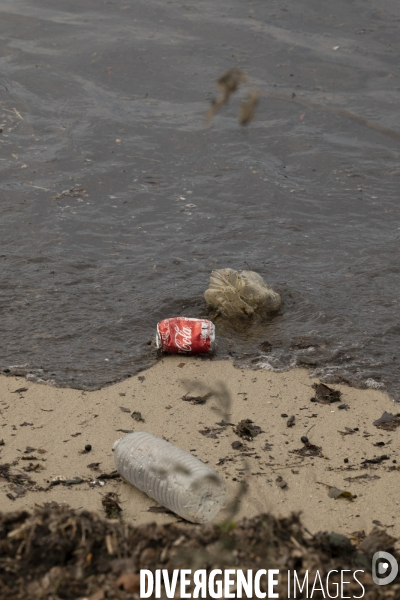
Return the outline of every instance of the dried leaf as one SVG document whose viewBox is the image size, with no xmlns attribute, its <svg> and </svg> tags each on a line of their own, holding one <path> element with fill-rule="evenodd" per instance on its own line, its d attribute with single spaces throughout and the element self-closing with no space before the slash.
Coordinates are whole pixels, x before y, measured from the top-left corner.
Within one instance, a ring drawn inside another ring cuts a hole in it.
<svg viewBox="0 0 400 600">
<path fill-rule="evenodd" d="M 383 415 L 378 419 L 373 422 L 373 425 L 379 428 L 384 430 L 391 431 L 395 430 L 396 428 L 400 426 L 400 412 L 395 415 L 384 411 Z"/>
<path fill-rule="evenodd" d="M 134 411 L 131 415 L 131 416 L 135 421 L 144 423 L 145 421 L 140 412 L 138 411 Z"/>
<path fill-rule="evenodd" d="M 382 456 L 371 459 L 367 459 L 361 462 L 362 465 L 371 464 L 379 464 L 384 461 L 388 460 L 391 458 L 387 455 L 380 455 Z"/>
<path fill-rule="evenodd" d="M 333 389 L 322 383 L 314 383 L 312 387 L 315 389 L 315 397 L 317 401 L 324 404 L 328 404 L 339 401 L 341 396 L 341 392 Z"/>
<path fill-rule="evenodd" d="M 294 426 L 295 424 L 295 417 L 293 414 L 287 421 L 286 425 L 290 428 Z"/>
<path fill-rule="evenodd" d="M 203 430 L 199 430 L 199 433 L 206 437 L 212 438 L 213 439 L 217 439 L 218 435 L 225 430 L 224 429 L 223 427 L 217 427 L 219 428 L 213 427 L 207 427 Z"/>
<path fill-rule="evenodd" d="M 118 503 L 120 497 L 116 493 L 112 492 L 108 492 L 103 498 L 101 502 L 105 512 L 107 518 L 111 519 L 115 519 L 120 518 L 120 514 L 122 511 L 122 509 Z"/>
<path fill-rule="evenodd" d="M 205 404 L 208 399 L 212 396 L 212 393 L 208 393 L 202 396 L 188 396 L 188 394 L 186 394 L 180 398 L 184 401 L 189 402 L 194 405 L 201 405 Z"/>
<path fill-rule="evenodd" d="M 344 481 L 355 482 L 371 481 L 379 479 L 382 477 L 375 475 L 374 475 L 365 474 L 351 477 L 352 476 L 344 478 L 346 480 Z"/>
<path fill-rule="evenodd" d="M 344 498 L 350 501 L 357 497 L 353 495 L 351 492 L 339 489 L 335 487 L 331 487 L 329 490 L 328 495 L 331 498 L 337 499 L 340 498 Z"/>
<path fill-rule="evenodd" d="M 262 433 L 261 427 L 254 425 L 252 420 L 248 419 L 242 419 L 238 424 L 235 430 L 235 432 L 238 436 L 250 441 L 259 434 Z"/>
<path fill-rule="evenodd" d="M 345 427 L 345 430 L 347 431 L 342 431 L 338 430 L 339 433 L 343 436 L 347 435 L 351 435 L 359 431 L 359 428 L 352 429 L 347 427 Z"/>
<path fill-rule="evenodd" d="M 27 472 L 34 472 L 42 470 L 44 470 L 45 467 L 41 464 L 39 463 L 33 464 L 35 463 L 29 463 L 29 465 L 25 467 L 23 467 L 23 470 Z"/>
<path fill-rule="evenodd" d="M 87 467 L 88 468 L 94 471 L 98 471 L 101 463 L 99 462 L 95 462 L 88 464 Z"/>
<path fill-rule="evenodd" d="M 35 451 L 37 449 L 30 446 L 27 446 L 24 452 L 25 453 L 31 453 Z"/>
<path fill-rule="evenodd" d="M 107 480 L 116 479 L 120 478 L 120 474 L 115 470 L 110 473 L 103 473 L 97 476 L 96 475 L 96 480 Z"/>
<path fill-rule="evenodd" d="M 297 454 L 301 456 L 318 457 L 323 457 L 322 448 L 318 446 L 308 443 L 306 443 L 302 448 L 293 450 L 289 452 Z"/>
</svg>

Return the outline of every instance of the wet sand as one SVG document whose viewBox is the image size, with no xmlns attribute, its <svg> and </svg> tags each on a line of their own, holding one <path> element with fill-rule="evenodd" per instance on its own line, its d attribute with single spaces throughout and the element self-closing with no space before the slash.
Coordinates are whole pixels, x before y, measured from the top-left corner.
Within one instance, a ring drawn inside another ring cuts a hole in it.
<svg viewBox="0 0 400 600">
<path fill-rule="evenodd" d="M 231 362 L 167 356 L 150 369 L 115 385 L 91 392 L 42 385 L 12 376 L 0 378 L 0 401 L 1 431 L 0 464 L 12 463 L 9 474 L 29 475 L 34 483 L 13 483 L 0 476 L 0 511 L 28 509 L 50 502 L 65 503 L 75 509 L 83 508 L 104 513 L 101 501 L 107 492 L 118 493 L 123 520 L 134 525 L 153 521 L 164 523 L 177 521 L 175 515 L 147 512 L 157 503 L 120 479 L 106 480 L 103 487 L 91 487 L 90 481 L 102 473 L 111 473 L 114 469 L 112 446 L 114 441 L 130 430 L 151 432 L 192 453 L 218 471 L 226 480 L 228 495 L 226 508 L 221 511 L 216 520 L 228 519 L 231 503 L 241 488 L 240 481 L 247 479 L 248 489 L 240 501 L 235 519 L 268 511 L 277 516 L 286 516 L 292 511 L 302 511 L 304 525 L 313 533 L 324 529 L 350 534 L 363 529 L 367 533 L 378 523 L 395 536 L 400 535 L 400 525 L 396 517 L 399 503 L 397 489 L 399 432 L 379 430 L 372 423 L 386 411 L 396 413 L 396 407 L 386 394 L 377 390 L 361 390 L 338 385 L 331 386 L 342 394 L 339 402 L 326 405 L 309 401 L 315 394 L 312 384 L 319 381 L 309 377 L 306 369 L 295 369 L 284 373 L 235 368 Z M 203 395 L 208 389 L 221 392 L 221 381 L 229 392 L 230 404 L 226 413 L 221 413 L 221 404 L 217 392 L 200 406 L 181 399 L 185 395 Z M 236 425 L 241 419 L 250 419 L 263 430 L 251 442 L 238 437 L 232 425 L 218 426 L 221 419 Z M 321 448 L 321 456 L 303 457 L 293 451 L 304 447 L 300 437 L 308 435 L 310 443 Z M 328 496 L 330 485 L 348 491 L 357 496 L 353 501 L 343 498 L 334 499 Z M 50 481 L 59 476 L 69 479 L 82 478 L 81 484 L 50 486 Z M 388 455 L 380 464 L 362 465 L 363 460 Z M 146 422 L 137 422 L 130 415 L 138 410 Z M 287 421 L 294 414 L 294 427 L 287 427 Z M 244 443 L 243 448 L 233 449 L 232 442 Z M 82 453 L 86 444 L 93 446 L 90 452 Z M 87 466 L 99 462 L 98 471 Z M 348 409 L 338 409 L 341 404 L 348 404 Z M 383 441 L 385 446 L 373 446 Z"/>
</svg>

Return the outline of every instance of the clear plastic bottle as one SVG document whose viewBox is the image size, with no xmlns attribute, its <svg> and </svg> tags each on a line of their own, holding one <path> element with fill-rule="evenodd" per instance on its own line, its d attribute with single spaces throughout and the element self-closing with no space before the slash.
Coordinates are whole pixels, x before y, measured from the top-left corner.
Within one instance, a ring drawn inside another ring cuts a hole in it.
<svg viewBox="0 0 400 600">
<path fill-rule="evenodd" d="M 178 515 L 189 521 L 197 523 L 205 523 L 211 521 L 218 513 L 225 503 L 226 486 L 219 474 L 192 455 L 162 439 L 145 432 L 134 432 L 116 441 L 113 448 L 115 452 L 114 456 L 116 468 L 123 478 L 155 500 Z"/>
</svg>

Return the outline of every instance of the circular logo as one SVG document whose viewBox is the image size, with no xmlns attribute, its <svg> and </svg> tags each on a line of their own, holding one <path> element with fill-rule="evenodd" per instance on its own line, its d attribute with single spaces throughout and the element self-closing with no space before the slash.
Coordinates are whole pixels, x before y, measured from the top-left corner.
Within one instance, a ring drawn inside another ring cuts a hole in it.
<svg viewBox="0 0 400 600">
<path fill-rule="evenodd" d="M 394 581 L 398 573 L 398 565 L 397 561 L 394 556 L 389 553 L 383 551 L 379 551 L 373 555 L 372 564 L 372 577 L 374 582 L 378 585 L 386 585 Z M 377 562 L 383 560 L 386 562 Z M 390 567 L 391 567 L 391 571 L 388 573 Z M 382 575 L 386 575 L 383 578 Z"/>
</svg>

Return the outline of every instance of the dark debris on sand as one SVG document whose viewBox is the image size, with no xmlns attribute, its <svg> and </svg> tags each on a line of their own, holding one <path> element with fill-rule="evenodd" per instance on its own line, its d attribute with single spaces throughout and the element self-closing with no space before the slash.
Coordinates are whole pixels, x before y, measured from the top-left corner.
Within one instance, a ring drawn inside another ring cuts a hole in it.
<svg viewBox="0 0 400 600">
<path fill-rule="evenodd" d="M 235 523 L 227 522 L 220 525 L 206 525 L 198 526 L 182 524 L 157 525 L 151 524 L 134 527 L 115 520 L 105 520 L 95 513 L 85 511 L 79 512 L 62 507 L 37 510 L 32 516 L 25 511 L 0 515 L 0 597 L 9 600 L 60 600 L 89 598 L 93 600 L 139 598 L 138 573 L 141 568 L 157 569 L 187 568 L 191 569 L 238 568 L 243 569 L 280 568 L 280 597 L 286 597 L 287 590 L 286 573 L 294 570 L 303 577 L 306 570 L 315 575 L 317 569 L 323 579 L 330 570 L 364 569 L 365 573 L 358 575 L 366 590 L 365 597 L 369 600 L 400 598 L 400 583 L 396 582 L 389 586 L 378 586 L 373 583 L 369 570 L 373 553 L 380 549 L 394 553 L 394 539 L 377 527 L 366 537 L 353 535 L 351 539 L 361 541 L 357 547 L 345 535 L 322 533 L 313 536 L 304 530 L 298 515 L 277 519 L 267 514 Z M 353 581 L 346 589 L 349 596 L 359 595 L 361 587 Z M 312 598 L 322 598 L 322 592 L 316 591 Z"/>
<path fill-rule="evenodd" d="M 262 428 L 254 424 L 252 420 L 248 419 L 244 419 L 239 422 L 234 431 L 238 436 L 243 438 L 248 441 L 252 441 L 254 437 L 262 433 Z"/>
<path fill-rule="evenodd" d="M 317 402 L 324 404 L 329 404 L 340 401 L 341 396 L 341 392 L 333 389 L 322 383 L 315 383 L 311 386 L 315 389 L 315 398 Z"/>
</svg>

